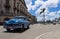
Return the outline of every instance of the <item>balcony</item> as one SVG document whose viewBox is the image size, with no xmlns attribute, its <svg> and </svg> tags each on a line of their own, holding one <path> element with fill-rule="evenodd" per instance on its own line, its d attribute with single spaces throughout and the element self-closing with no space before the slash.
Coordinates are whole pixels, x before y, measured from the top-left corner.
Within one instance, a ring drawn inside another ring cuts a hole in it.
<svg viewBox="0 0 60 39">
<path fill-rule="evenodd" d="M 15 15 L 11 12 L 6 13 L 5 11 L 4 16 L 12 16 Z"/>
</svg>

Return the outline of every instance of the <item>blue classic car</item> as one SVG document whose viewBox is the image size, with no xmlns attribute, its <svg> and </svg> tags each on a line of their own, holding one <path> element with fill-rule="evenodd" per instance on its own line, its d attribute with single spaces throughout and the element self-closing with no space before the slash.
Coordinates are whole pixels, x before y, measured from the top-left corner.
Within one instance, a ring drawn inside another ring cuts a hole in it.
<svg viewBox="0 0 60 39">
<path fill-rule="evenodd" d="M 30 23 L 26 17 L 24 16 L 18 16 L 14 17 L 14 18 L 4 22 L 4 29 L 5 27 L 7 31 L 9 31 L 17 29 L 21 29 L 23 31 L 26 27 L 26 29 L 29 28 Z"/>
</svg>

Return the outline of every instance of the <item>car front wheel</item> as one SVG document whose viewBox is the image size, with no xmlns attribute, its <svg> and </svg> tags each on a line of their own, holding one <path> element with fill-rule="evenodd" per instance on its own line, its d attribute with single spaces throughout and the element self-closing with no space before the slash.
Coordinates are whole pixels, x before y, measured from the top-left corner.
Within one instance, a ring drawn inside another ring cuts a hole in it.
<svg viewBox="0 0 60 39">
<path fill-rule="evenodd" d="M 29 29 L 30 28 L 28 24 L 27 29 Z"/>
<path fill-rule="evenodd" d="M 8 31 L 12 31 L 10 29 L 6 29 Z"/>
<path fill-rule="evenodd" d="M 22 24 L 21 32 L 22 31 L 24 31 L 24 24 Z"/>
</svg>

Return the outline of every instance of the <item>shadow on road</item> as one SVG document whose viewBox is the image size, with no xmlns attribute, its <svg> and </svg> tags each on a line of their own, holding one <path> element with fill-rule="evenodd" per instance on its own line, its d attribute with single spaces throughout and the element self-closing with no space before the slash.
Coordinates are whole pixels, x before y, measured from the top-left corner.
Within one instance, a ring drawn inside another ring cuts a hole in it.
<svg viewBox="0 0 60 39">
<path fill-rule="evenodd" d="M 29 29 L 24 29 L 24 31 L 18 30 L 14 30 L 8 31 L 4 31 L 4 33 L 22 33 L 28 30 Z"/>
</svg>

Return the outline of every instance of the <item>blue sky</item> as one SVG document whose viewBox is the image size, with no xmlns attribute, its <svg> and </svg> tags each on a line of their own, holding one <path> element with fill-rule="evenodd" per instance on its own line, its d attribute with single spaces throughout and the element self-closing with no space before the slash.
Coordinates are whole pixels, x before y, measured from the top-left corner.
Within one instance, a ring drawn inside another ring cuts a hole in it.
<svg viewBox="0 0 60 39">
<path fill-rule="evenodd" d="M 28 8 L 28 12 L 31 12 L 29 13 L 35 16 L 36 16 L 37 20 L 37 21 L 41 21 L 43 18 L 43 14 L 40 14 L 41 10 L 41 9 L 46 8 L 45 13 L 44 11 L 45 15 L 45 19 L 47 20 L 51 19 L 49 20 L 54 20 L 54 19 L 59 17 L 60 15 L 60 0 L 25 0 L 26 4 Z"/>
</svg>

